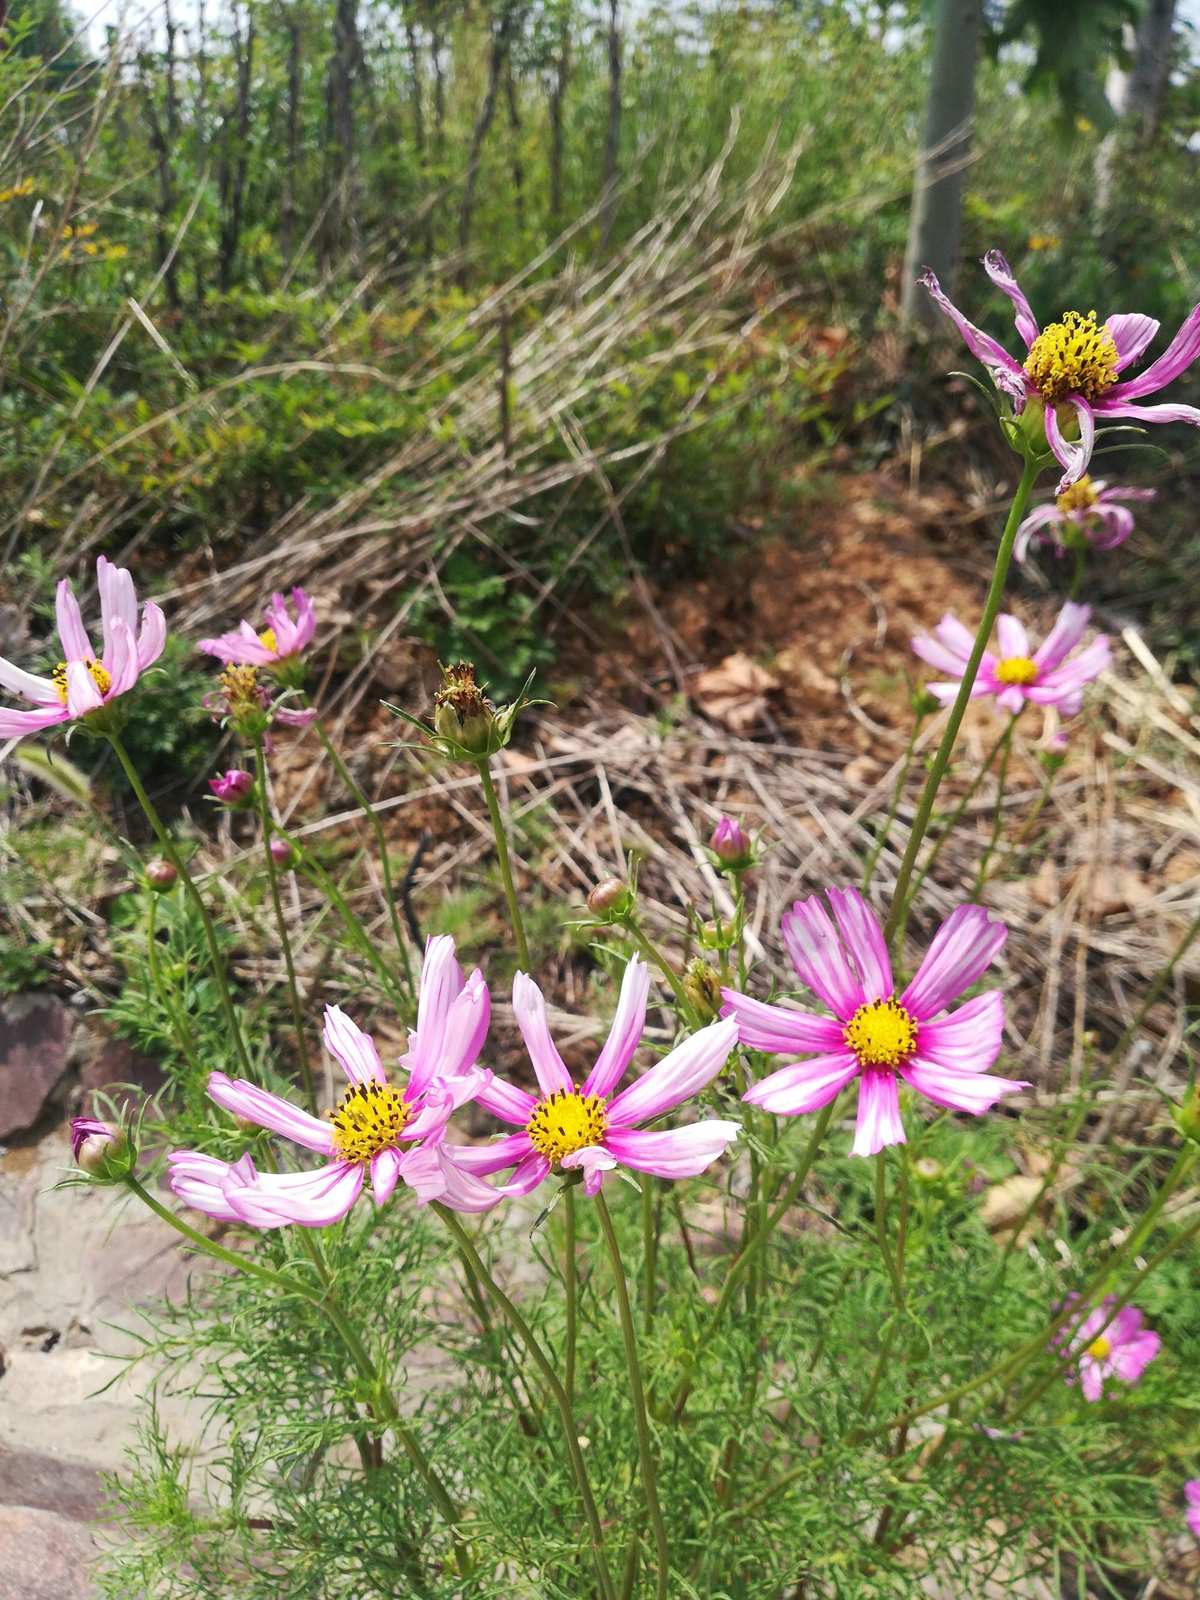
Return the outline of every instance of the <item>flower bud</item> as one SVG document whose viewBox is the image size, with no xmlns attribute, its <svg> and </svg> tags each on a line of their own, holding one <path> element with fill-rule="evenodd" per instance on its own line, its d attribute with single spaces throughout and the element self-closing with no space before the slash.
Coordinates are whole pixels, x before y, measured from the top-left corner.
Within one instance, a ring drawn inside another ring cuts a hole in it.
<svg viewBox="0 0 1200 1600">
<path fill-rule="evenodd" d="M 467 662 L 461 662 L 442 667 L 442 685 L 435 696 L 434 725 L 437 734 L 469 756 L 485 756 L 496 751 L 497 718 L 495 706 L 485 696 L 476 681 L 474 664 Z"/>
<path fill-rule="evenodd" d="M 210 789 L 220 802 L 239 809 L 247 804 L 254 787 L 254 779 L 251 773 L 242 769 L 230 769 L 224 773 L 208 780 Z"/>
<path fill-rule="evenodd" d="M 722 1001 L 721 986 L 717 973 L 702 958 L 695 958 L 689 964 L 683 976 L 682 987 L 703 1023 L 714 1021 L 719 1014 Z"/>
<path fill-rule="evenodd" d="M 936 696 L 926 689 L 922 688 L 913 691 L 910 697 L 910 703 L 913 713 L 917 718 L 922 720 L 934 714 L 940 707 L 941 703 Z"/>
<path fill-rule="evenodd" d="M 722 867 L 734 872 L 745 870 L 754 863 L 753 843 L 737 820 L 723 815 L 716 825 L 710 838 L 710 848 Z"/>
<path fill-rule="evenodd" d="M 124 1130 L 99 1119 L 79 1117 L 71 1120 L 71 1141 L 73 1158 L 81 1170 L 93 1177 L 109 1181 L 120 1181 L 131 1172 L 136 1157 Z"/>
<path fill-rule="evenodd" d="M 698 931 L 699 942 L 704 949 L 716 951 L 724 951 L 732 948 L 736 939 L 736 930 L 734 922 L 730 921 L 709 921 L 700 925 Z"/>
<path fill-rule="evenodd" d="M 926 1156 L 916 1159 L 913 1163 L 913 1174 L 920 1181 L 924 1183 L 935 1183 L 943 1176 L 943 1168 L 941 1163 L 933 1157 Z"/>
<path fill-rule="evenodd" d="M 1173 1110 L 1172 1115 L 1180 1134 L 1188 1141 L 1200 1144 L 1200 1089 L 1193 1089 L 1184 1101 Z"/>
<path fill-rule="evenodd" d="M 611 922 L 619 920 L 633 908 L 633 894 L 628 884 L 620 878 L 610 877 L 599 882 L 587 896 L 587 908 L 597 920 Z"/>
<path fill-rule="evenodd" d="M 156 858 L 146 864 L 145 873 L 147 882 L 155 891 L 165 892 L 171 889 L 177 880 L 177 869 L 165 858 Z"/>
<path fill-rule="evenodd" d="M 295 852 L 291 844 L 281 837 L 276 836 L 271 838 L 268 847 L 271 856 L 276 865 L 285 868 L 291 867 L 295 860 Z"/>
</svg>

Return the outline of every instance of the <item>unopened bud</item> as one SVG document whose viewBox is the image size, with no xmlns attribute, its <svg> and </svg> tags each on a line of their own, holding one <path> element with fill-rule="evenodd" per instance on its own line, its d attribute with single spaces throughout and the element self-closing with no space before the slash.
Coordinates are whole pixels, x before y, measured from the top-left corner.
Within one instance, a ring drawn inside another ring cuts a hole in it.
<svg viewBox="0 0 1200 1600">
<path fill-rule="evenodd" d="M 617 921 L 631 910 L 633 905 L 633 894 L 628 884 L 620 878 L 612 877 L 600 881 L 587 896 L 587 907 L 594 917 L 602 921 Z"/>
<path fill-rule="evenodd" d="M 280 867 L 287 868 L 291 866 L 295 859 L 295 852 L 291 844 L 283 838 L 277 836 L 271 838 L 268 848 L 273 861 Z"/>
<path fill-rule="evenodd" d="M 939 709 L 941 702 L 929 690 L 922 688 L 913 691 L 910 697 L 910 705 L 915 717 L 922 720 L 932 715 Z"/>
<path fill-rule="evenodd" d="M 241 807 L 246 805 L 254 787 L 254 779 L 251 773 L 242 769 L 231 769 L 207 781 L 210 789 L 220 802 L 233 807 Z"/>
<path fill-rule="evenodd" d="M 471 662 L 458 662 L 442 668 L 442 684 L 435 696 L 434 726 L 437 733 L 469 755 L 484 756 L 493 753 L 496 748 L 497 719 L 495 706 L 486 698 L 476 680 L 476 669 Z"/>
<path fill-rule="evenodd" d="M 722 951 L 732 948 L 735 941 L 735 927 L 733 922 L 709 921 L 700 925 L 698 932 L 700 945 L 707 950 Z"/>
<path fill-rule="evenodd" d="M 131 1172 L 135 1158 L 135 1154 L 123 1129 L 101 1120 L 92 1118 L 73 1118 L 71 1125 L 71 1141 L 73 1158 L 81 1170 L 96 1178 L 111 1181 L 120 1181 Z"/>
<path fill-rule="evenodd" d="M 934 1158 L 926 1156 L 916 1159 L 913 1164 L 913 1172 L 915 1177 L 922 1182 L 929 1183 L 937 1182 L 943 1175 L 943 1168 L 941 1163 Z"/>
<path fill-rule="evenodd" d="M 1193 1089 L 1186 1099 L 1172 1111 L 1173 1119 L 1181 1135 L 1191 1142 L 1200 1144 L 1200 1089 Z"/>
<path fill-rule="evenodd" d="M 742 871 L 754 864 L 753 842 L 737 820 L 723 815 L 716 825 L 710 838 L 710 848 L 722 866 L 731 871 Z"/>
<path fill-rule="evenodd" d="M 172 888 L 177 880 L 177 870 L 167 859 L 156 858 L 145 865 L 145 875 L 148 883 L 155 891 L 164 892 Z"/>
<path fill-rule="evenodd" d="M 697 958 L 690 962 L 683 976 L 682 986 L 702 1022 L 709 1023 L 717 1018 L 722 1001 L 721 985 L 717 973 L 703 959 Z"/>
</svg>

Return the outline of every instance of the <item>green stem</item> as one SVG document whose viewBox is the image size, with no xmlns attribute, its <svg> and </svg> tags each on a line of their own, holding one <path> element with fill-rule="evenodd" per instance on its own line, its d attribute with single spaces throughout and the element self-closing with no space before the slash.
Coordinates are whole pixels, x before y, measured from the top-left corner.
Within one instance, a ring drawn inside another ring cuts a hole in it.
<svg viewBox="0 0 1200 1600">
<path fill-rule="evenodd" d="M 1012 716 L 1000 740 L 1000 763 L 997 779 L 997 790 L 991 831 L 988 843 L 982 855 L 970 897 L 974 902 L 979 900 L 987 880 L 990 863 L 998 843 L 1003 823 L 1003 807 L 1008 767 L 1011 753 L 1012 739 L 1018 716 Z"/>
<path fill-rule="evenodd" d="M 194 1041 L 185 1013 L 177 1012 L 174 997 L 163 980 L 159 960 L 157 937 L 157 912 L 158 894 L 151 888 L 147 924 L 147 959 L 152 985 L 166 1010 L 180 1050 L 190 1068 L 199 1078 L 207 1075 L 195 1054 Z"/>
<path fill-rule="evenodd" d="M 188 871 L 181 854 L 154 807 L 118 734 L 110 730 L 106 735 L 142 810 L 150 824 L 166 857 L 176 869 L 200 918 L 228 1031 L 245 1077 L 252 1078 L 254 1074 L 229 987 L 227 971 L 218 943 L 215 926 L 198 888 Z"/>
<path fill-rule="evenodd" d="M 516 941 L 519 967 L 527 974 L 530 970 L 530 955 L 513 876 L 507 838 L 498 798 L 490 770 L 489 758 L 483 757 L 476 762 L 493 831 L 500 871 L 511 923 Z"/>
<path fill-rule="evenodd" d="M 630 913 L 621 919 L 621 924 L 625 929 L 641 955 L 659 969 L 670 985 L 679 1009 L 690 1026 L 699 1028 L 701 1020 L 683 985 L 680 975 L 666 956 L 648 937 L 635 917 Z"/>
<path fill-rule="evenodd" d="M 906 746 L 897 775 L 883 826 L 869 854 L 864 867 L 861 890 L 865 894 L 870 884 L 876 866 L 892 830 L 914 754 L 917 739 L 924 720 L 924 716 L 918 715 L 914 721 L 914 725 Z"/>
<path fill-rule="evenodd" d="M 261 733 L 255 740 L 258 809 L 260 817 L 263 851 L 269 887 L 283 957 L 304 1095 L 309 1111 L 316 1112 L 316 1095 L 306 1041 L 304 1017 L 298 990 L 293 953 L 280 893 L 276 863 L 270 849 L 272 821 L 267 785 L 267 765 Z"/>
<path fill-rule="evenodd" d="M 644 1333 L 649 1336 L 653 1327 L 656 1298 L 657 1254 L 657 1230 L 655 1212 L 654 1178 L 649 1174 L 642 1174 L 641 1197 L 641 1208 L 644 1261 L 643 1320 Z"/>
<path fill-rule="evenodd" d="M 891 1284 L 895 1309 L 901 1310 L 904 1303 L 904 1290 L 899 1265 L 890 1250 L 887 1237 L 886 1214 L 886 1150 L 880 1150 L 876 1156 L 874 1201 L 876 1238 Z"/>
<path fill-rule="evenodd" d="M 962 680 L 921 796 L 897 878 L 891 909 L 885 929 L 885 938 L 892 944 L 903 912 L 918 853 L 931 817 L 937 793 L 946 771 L 1003 595 L 1017 531 L 1042 463 L 1035 458 L 1027 456 L 1002 535 L 982 616 Z"/>
<path fill-rule="evenodd" d="M 658 1494 L 657 1477 L 643 1385 L 638 1357 L 637 1338 L 620 1248 L 603 1194 L 599 1191 L 595 1197 L 596 1209 L 610 1258 L 624 1344 L 635 1417 L 640 1469 L 657 1554 L 656 1594 L 659 1600 L 667 1600 L 669 1580 L 669 1546 Z"/>
<path fill-rule="evenodd" d="M 491 1275 L 479 1254 L 470 1235 L 455 1212 L 432 1200 L 431 1207 L 453 1234 L 463 1254 L 471 1263 L 476 1275 L 524 1345 L 559 1410 L 569 1459 L 588 1525 L 594 1563 L 601 1592 L 606 1600 L 616 1600 L 604 1553 L 603 1532 L 579 1442 L 572 1405 L 562 1384 L 528 1323 L 516 1306 Z"/>
<path fill-rule="evenodd" d="M 574 1406 L 577 1343 L 578 1287 L 578 1271 L 576 1233 L 575 1184 L 566 1185 L 563 1195 L 564 1219 L 564 1283 L 565 1305 L 564 1370 L 564 1387 L 569 1404 Z"/>
<path fill-rule="evenodd" d="M 386 838 L 379 818 L 365 793 L 356 782 L 327 733 L 321 720 L 317 720 L 315 727 L 322 745 L 343 784 L 361 809 L 375 837 L 386 902 L 395 942 L 403 963 L 407 988 L 411 997 L 415 998 L 411 960 L 394 890 Z"/>
</svg>

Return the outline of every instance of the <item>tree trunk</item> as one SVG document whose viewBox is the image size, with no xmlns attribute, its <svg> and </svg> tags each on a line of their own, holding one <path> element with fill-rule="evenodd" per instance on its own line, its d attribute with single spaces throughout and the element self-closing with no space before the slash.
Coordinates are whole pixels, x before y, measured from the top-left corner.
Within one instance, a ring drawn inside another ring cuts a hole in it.
<svg viewBox="0 0 1200 1600">
<path fill-rule="evenodd" d="M 622 42 L 620 28 L 619 0 L 609 0 L 608 56 L 609 68 L 608 113 L 604 152 L 604 186 L 601 217 L 601 243 L 608 243 L 615 220 L 621 115 Z"/>
<path fill-rule="evenodd" d="M 420 51 L 419 43 L 412 11 L 406 7 L 404 24 L 410 61 L 413 133 L 421 191 L 420 204 L 423 213 L 422 228 L 426 260 L 432 260 L 434 246 L 432 207 L 429 195 L 429 178 Z"/>
<path fill-rule="evenodd" d="M 931 326 L 939 320 L 936 309 L 916 280 L 923 267 L 932 267 L 946 289 L 952 288 L 958 264 L 966 164 L 969 158 L 982 6 L 981 0 L 937 0 L 931 67 L 922 140 L 917 159 L 903 276 L 902 311 L 904 319 Z"/>
<path fill-rule="evenodd" d="M 517 18 L 516 4 L 510 3 L 505 5 L 498 23 L 493 27 L 490 53 L 487 89 L 474 125 L 465 176 L 459 218 L 458 242 L 461 259 L 458 271 L 459 285 L 465 286 L 467 275 L 466 257 L 469 246 L 476 188 L 482 148 L 494 117 L 501 80 Z"/>
<path fill-rule="evenodd" d="M 361 239 L 355 161 L 353 84 L 361 53 L 357 24 L 357 0 L 336 0 L 333 31 L 333 44 L 327 90 L 327 104 L 330 156 L 330 185 L 333 195 L 323 236 L 323 255 L 328 265 L 345 238 L 349 240 L 351 260 L 357 272 L 361 263 Z"/>
<path fill-rule="evenodd" d="M 559 45 L 554 78 L 549 97 L 549 117 L 551 140 L 549 159 L 549 177 L 550 187 L 549 202 L 550 220 L 557 225 L 561 218 L 563 202 L 563 174 L 564 106 L 570 67 L 570 7 L 563 1 L 559 8 Z"/>
<path fill-rule="evenodd" d="M 510 53 L 505 70 L 505 88 L 511 138 L 509 149 L 510 170 L 513 184 L 515 218 L 519 236 L 523 238 L 525 229 L 525 210 L 524 169 L 520 146 L 522 128 Z"/>
<path fill-rule="evenodd" d="M 250 99 L 254 48 L 256 36 L 253 12 L 248 9 L 244 37 L 235 17 L 232 35 L 232 42 L 236 74 L 236 96 L 234 109 L 227 122 L 221 167 L 222 216 L 218 244 L 218 281 L 223 292 L 233 285 L 235 263 L 240 240 L 249 157 Z"/>
<path fill-rule="evenodd" d="M 291 260 L 298 213 L 297 198 L 298 172 L 300 156 L 301 46 L 301 25 L 293 10 L 285 12 L 288 41 L 286 135 L 287 154 L 282 186 L 280 218 L 280 249 L 285 269 Z"/>
<path fill-rule="evenodd" d="M 1123 114 L 1133 127 L 1137 141 L 1144 146 L 1152 142 L 1160 125 L 1171 63 L 1177 0 L 1148 0 L 1137 29 L 1134 63 L 1127 84 Z"/>
</svg>

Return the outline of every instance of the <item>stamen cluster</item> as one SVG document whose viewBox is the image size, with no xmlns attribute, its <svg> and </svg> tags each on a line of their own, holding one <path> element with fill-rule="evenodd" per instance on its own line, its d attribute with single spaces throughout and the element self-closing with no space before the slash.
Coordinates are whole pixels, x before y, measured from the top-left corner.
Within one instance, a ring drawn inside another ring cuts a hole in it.
<svg viewBox="0 0 1200 1600">
<path fill-rule="evenodd" d="M 1091 401 L 1099 399 L 1118 379 L 1118 351 L 1114 340 L 1106 325 L 1097 325 L 1096 314 L 1094 310 L 1084 314 L 1072 310 L 1064 313 L 1061 321 L 1048 324 L 1033 342 L 1023 368 L 1048 404 L 1058 404 L 1074 394 Z"/>
<path fill-rule="evenodd" d="M 1058 510 L 1068 515 L 1079 512 L 1089 510 L 1097 503 L 1099 495 L 1089 475 L 1085 474 L 1056 498 L 1055 504 Z"/>
<path fill-rule="evenodd" d="M 856 1054 L 862 1066 L 896 1066 L 909 1057 L 916 1048 L 917 1024 L 909 1013 L 893 996 L 885 1000 L 867 1003 L 860 1006 L 845 1027 L 844 1036 L 847 1044 Z"/>
<path fill-rule="evenodd" d="M 390 1084 L 372 1080 L 354 1084 L 343 1096 L 336 1110 L 331 1113 L 335 1151 L 338 1158 L 351 1163 L 367 1162 L 381 1151 L 394 1145 L 410 1118 L 411 1109 L 399 1089 Z"/>
<path fill-rule="evenodd" d="M 526 1126 L 526 1131 L 534 1148 L 553 1164 L 558 1164 L 565 1156 L 599 1143 L 607 1132 L 607 1120 L 604 1101 L 599 1095 L 584 1095 L 577 1091 L 561 1090 L 538 1102 Z"/>
<path fill-rule="evenodd" d="M 1010 685 L 1027 686 L 1037 680 L 1039 670 L 1036 663 L 1031 658 L 1023 656 L 1016 656 L 1000 659 L 995 668 L 995 677 L 1001 684 Z"/>
<path fill-rule="evenodd" d="M 97 659 L 88 659 L 86 663 L 87 669 L 98 691 L 102 696 L 108 693 L 112 685 L 111 675 Z M 68 665 L 66 661 L 61 661 L 52 670 L 51 677 L 60 702 L 65 706 L 68 702 Z"/>
</svg>

